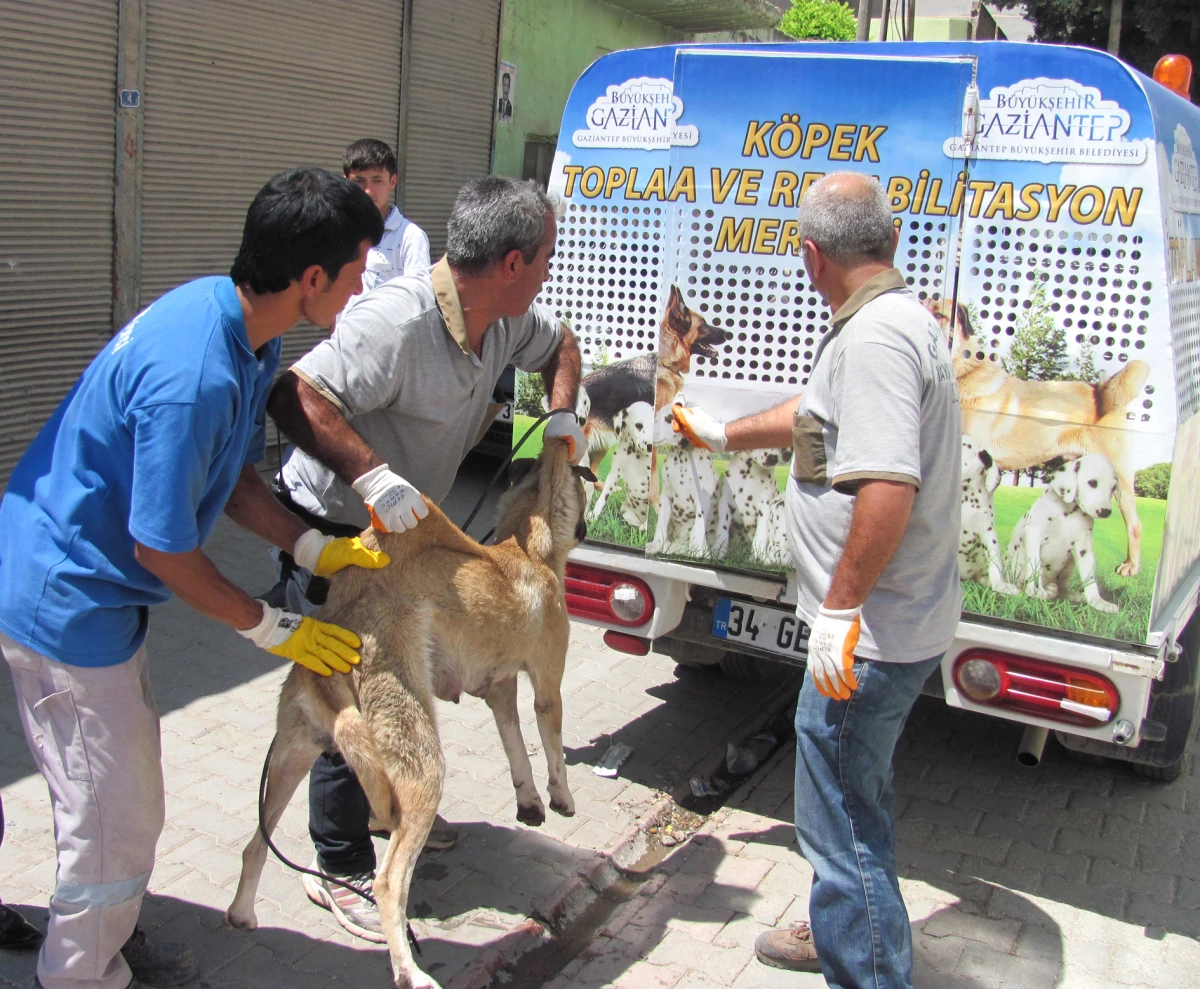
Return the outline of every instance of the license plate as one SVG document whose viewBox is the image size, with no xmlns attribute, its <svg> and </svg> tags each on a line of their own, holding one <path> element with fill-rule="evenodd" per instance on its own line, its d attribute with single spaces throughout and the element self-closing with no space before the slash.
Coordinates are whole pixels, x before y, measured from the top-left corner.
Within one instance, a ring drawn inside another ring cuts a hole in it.
<svg viewBox="0 0 1200 989">
<path fill-rule="evenodd" d="M 806 657 L 809 627 L 792 612 L 738 600 L 719 598 L 714 609 L 711 633 L 713 637 L 732 643 L 744 643 L 766 651 L 788 656 Z"/>
</svg>

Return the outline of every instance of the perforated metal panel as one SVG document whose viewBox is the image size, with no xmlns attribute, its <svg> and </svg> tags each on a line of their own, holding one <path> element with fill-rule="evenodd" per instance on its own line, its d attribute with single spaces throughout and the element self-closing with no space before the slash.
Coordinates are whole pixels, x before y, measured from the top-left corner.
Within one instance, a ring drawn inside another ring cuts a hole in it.
<svg viewBox="0 0 1200 989">
<path fill-rule="evenodd" d="M 552 276 L 539 299 L 572 325 L 584 359 L 589 364 L 602 354 L 611 362 L 658 349 L 659 293 L 665 237 L 665 208 L 661 206 L 600 205 L 571 202 L 560 225 Z"/>
<path fill-rule="evenodd" d="M 1126 421 L 1153 424 L 1152 429 L 1174 429 L 1174 413 L 1168 388 L 1165 403 L 1157 393 L 1164 383 L 1162 371 L 1169 355 L 1153 345 L 1152 294 L 1161 288 L 1161 267 L 1145 263 L 1142 236 L 1066 225 L 970 224 L 965 234 L 959 301 L 971 305 L 977 334 L 986 342 L 985 352 L 992 361 L 1004 361 L 1024 315 L 1035 303 L 1040 292 L 1057 325 L 1065 331 L 1073 361 L 1089 348 L 1101 375 L 1113 374 L 1132 358 L 1149 362 L 1152 373 L 1142 396 L 1129 405 Z"/>
<path fill-rule="evenodd" d="M 1192 281 L 1173 285 L 1169 293 L 1173 347 L 1175 358 L 1176 389 L 1179 403 L 1178 422 L 1183 423 L 1200 409 L 1200 281 Z"/>
</svg>

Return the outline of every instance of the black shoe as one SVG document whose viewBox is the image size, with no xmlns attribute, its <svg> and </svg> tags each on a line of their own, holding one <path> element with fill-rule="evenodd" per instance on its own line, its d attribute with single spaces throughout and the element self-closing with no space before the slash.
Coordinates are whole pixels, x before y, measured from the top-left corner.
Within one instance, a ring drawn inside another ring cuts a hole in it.
<svg viewBox="0 0 1200 989">
<path fill-rule="evenodd" d="M 133 987 L 139 982 L 160 989 L 179 986 L 195 978 L 199 970 L 198 962 L 190 948 L 179 942 L 150 943 L 139 926 L 134 931 L 120 950 L 133 974 Z"/>
<path fill-rule="evenodd" d="M 6 905 L 0 904 L 0 949 L 13 950 L 26 950 L 38 947 L 44 938 L 43 933 L 32 925 L 16 910 Z"/>
</svg>

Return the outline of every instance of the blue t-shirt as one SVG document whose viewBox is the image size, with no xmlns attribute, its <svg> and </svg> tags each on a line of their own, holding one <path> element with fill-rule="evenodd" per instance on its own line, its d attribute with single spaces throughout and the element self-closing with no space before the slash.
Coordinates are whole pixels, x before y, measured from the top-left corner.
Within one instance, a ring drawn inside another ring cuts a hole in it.
<svg viewBox="0 0 1200 989">
<path fill-rule="evenodd" d="M 194 281 L 166 294 L 137 316 L 104 347 L 50 418 L 15 468 L 0 506 L 0 628 L 14 640 L 53 659 L 71 665 L 97 667 L 123 663 L 137 651 L 146 635 L 148 606 L 168 599 L 168 588 L 135 560 L 135 540 L 158 551 L 182 554 L 203 544 L 224 508 L 244 464 L 260 460 L 265 452 L 265 403 L 281 356 L 278 336 L 255 353 L 250 349 L 241 305 L 231 279 L 212 276 Z"/>
</svg>

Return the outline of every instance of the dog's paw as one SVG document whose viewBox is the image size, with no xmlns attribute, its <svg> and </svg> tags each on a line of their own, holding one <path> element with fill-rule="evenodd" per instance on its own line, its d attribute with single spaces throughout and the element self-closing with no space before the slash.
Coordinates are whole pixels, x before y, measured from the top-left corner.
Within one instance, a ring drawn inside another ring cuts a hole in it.
<svg viewBox="0 0 1200 989">
<path fill-rule="evenodd" d="M 539 827 L 546 821 L 546 815 L 544 807 L 540 803 L 528 806 L 518 805 L 517 815 L 517 820 L 522 823 L 532 827 Z"/>
<path fill-rule="evenodd" d="M 1123 577 L 1132 577 L 1137 575 L 1140 571 L 1140 564 L 1127 560 L 1116 567 L 1116 573 Z"/>
<path fill-rule="evenodd" d="M 1016 595 L 1021 593 L 1021 589 L 1014 584 L 1007 581 L 998 581 L 990 583 L 992 590 L 1003 595 Z"/>
<path fill-rule="evenodd" d="M 560 800 L 554 797 L 551 798 L 550 807 L 553 811 L 564 817 L 573 817 L 575 814 L 575 807 L 573 799 L 569 796 L 564 800 Z"/>
<path fill-rule="evenodd" d="M 1114 614 L 1119 611 L 1119 605 L 1105 600 L 1101 598 L 1096 599 L 1088 602 L 1092 608 L 1103 613 Z"/>
<path fill-rule="evenodd" d="M 232 928 L 248 931 L 252 931 L 256 929 L 258 925 L 256 914 L 252 911 L 245 913 L 237 911 L 232 907 L 226 912 L 224 920 L 225 924 Z"/>
<path fill-rule="evenodd" d="M 394 980 L 395 989 L 441 989 L 440 984 L 434 979 L 414 966 L 411 971 L 397 973 Z"/>
</svg>

